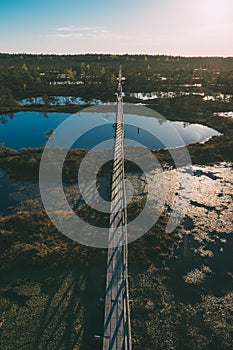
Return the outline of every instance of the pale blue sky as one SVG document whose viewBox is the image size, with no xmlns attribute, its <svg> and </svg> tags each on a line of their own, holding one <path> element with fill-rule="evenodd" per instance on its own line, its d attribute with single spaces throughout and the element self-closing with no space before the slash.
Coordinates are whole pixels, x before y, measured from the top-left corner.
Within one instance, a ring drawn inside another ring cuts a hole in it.
<svg viewBox="0 0 233 350">
<path fill-rule="evenodd" d="M 233 0 L 142 0 L 120 0 L 116 1 L 106 0 L 44 0 L 38 1 L 34 0 L 0 0 L 0 52 L 53 53 L 85 53 L 89 52 L 96 53 L 135 53 L 164 54 L 194 56 L 202 55 L 233 56 L 233 22 L 232 18 L 233 10 Z"/>
</svg>

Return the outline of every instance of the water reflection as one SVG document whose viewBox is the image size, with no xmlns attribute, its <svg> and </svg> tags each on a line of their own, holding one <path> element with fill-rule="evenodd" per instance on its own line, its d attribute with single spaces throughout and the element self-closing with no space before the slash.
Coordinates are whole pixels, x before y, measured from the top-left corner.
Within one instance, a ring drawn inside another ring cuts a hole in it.
<svg viewBox="0 0 233 350">
<path fill-rule="evenodd" d="M 127 145 L 134 145 L 138 143 L 142 144 L 146 147 L 153 149 L 159 149 L 165 147 L 159 140 L 166 139 L 166 148 L 172 148 L 181 146 L 184 144 L 188 144 L 196 142 L 203 142 L 209 138 L 220 134 L 215 130 L 199 124 L 192 124 L 184 122 L 172 122 L 165 119 L 132 114 L 125 114 L 125 137 Z M 27 112 L 26 112 L 19 112 L 0 116 L 0 142 L 4 142 L 5 146 L 15 149 L 43 147 L 46 141 L 45 135 L 50 135 L 49 132 L 56 129 L 58 125 L 67 119 L 70 115 L 66 113 Z M 73 148 L 82 148 L 89 149 L 106 140 L 114 140 L 115 128 L 115 113 L 111 112 L 99 113 L 91 112 L 81 112 L 77 114 L 77 123 L 74 125 L 79 129 L 84 127 L 89 131 L 82 135 L 73 146 Z M 183 142 L 177 140 L 174 134 L 174 127 L 182 137 Z M 69 137 L 69 129 L 66 136 Z M 157 139 L 153 134 L 158 135 Z M 53 144 L 56 146 L 56 139 Z M 110 142 L 109 147 L 113 147 Z M 96 125 L 95 129 L 92 125 Z M 147 131 L 151 129 L 151 133 Z"/>
<path fill-rule="evenodd" d="M 13 114 L 15 113 L 8 113 L 6 114 L 0 115 L 0 123 L 5 124 L 9 121 L 13 119 L 15 115 Z"/>
</svg>

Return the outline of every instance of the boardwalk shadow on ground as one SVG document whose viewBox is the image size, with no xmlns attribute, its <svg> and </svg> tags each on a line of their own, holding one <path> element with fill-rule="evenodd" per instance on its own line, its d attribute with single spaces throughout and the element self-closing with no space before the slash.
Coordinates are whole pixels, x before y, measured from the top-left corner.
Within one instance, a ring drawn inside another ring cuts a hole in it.
<svg viewBox="0 0 233 350">
<path fill-rule="evenodd" d="M 85 268 L 81 271 L 77 268 L 73 268 L 72 271 L 68 272 L 63 275 L 56 282 L 54 278 L 55 284 L 49 295 L 44 311 L 41 317 L 41 322 L 37 337 L 35 341 L 34 349 L 43 350 L 51 349 L 52 350 L 58 350 L 62 349 L 73 350 L 73 349 L 88 350 L 101 349 L 101 343 L 94 340 L 94 335 L 97 334 L 101 335 L 103 326 L 103 309 L 98 303 L 98 298 L 103 297 L 104 287 L 104 280 L 102 279 L 99 267 L 92 266 L 89 268 Z"/>
<path fill-rule="evenodd" d="M 85 277 L 82 272 L 73 270 L 73 271 L 65 273 L 60 276 L 56 276 L 52 281 L 48 295 L 47 300 L 44 306 L 44 310 L 41 316 L 41 320 L 35 340 L 33 348 L 39 350 L 54 349 L 52 350 L 67 349 L 78 349 L 82 340 L 83 328 L 83 317 L 84 313 L 80 298 L 80 294 L 82 290 L 82 286 L 85 282 Z"/>
<path fill-rule="evenodd" d="M 0 297 L 6 307 L 2 308 L 5 320 L 2 332 L 1 349 L 13 350 L 16 346 L 20 349 L 49 350 L 96 350 L 101 349 L 101 343 L 94 340 L 94 334 L 102 335 L 103 331 L 103 307 L 98 302 L 98 298 L 104 297 L 105 284 L 105 280 L 102 276 L 105 271 L 105 266 L 94 264 L 88 267 L 73 264 L 68 267 L 57 268 L 33 267 L 23 271 L 19 269 L 9 272 L 8 276 L 4 279 Z"/>
</svg>

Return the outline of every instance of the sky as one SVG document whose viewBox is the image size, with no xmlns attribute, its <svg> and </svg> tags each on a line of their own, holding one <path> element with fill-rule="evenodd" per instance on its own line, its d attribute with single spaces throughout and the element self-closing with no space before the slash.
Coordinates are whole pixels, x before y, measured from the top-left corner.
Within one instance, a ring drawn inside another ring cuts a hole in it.
<svg viewBox="0 0 233 350">
<path fill-rule="evenodd" d="M 233 0 L 227 0 L 115 0 L 40 0 L 0 0 L 0 52 L 19 53 L 45 53 L 68 54 L 91 53 L 104 53 L 121 54 L 125 53 L 154 54 L 164 54 L 186 56 L 233 56 Z"/>
</svg>

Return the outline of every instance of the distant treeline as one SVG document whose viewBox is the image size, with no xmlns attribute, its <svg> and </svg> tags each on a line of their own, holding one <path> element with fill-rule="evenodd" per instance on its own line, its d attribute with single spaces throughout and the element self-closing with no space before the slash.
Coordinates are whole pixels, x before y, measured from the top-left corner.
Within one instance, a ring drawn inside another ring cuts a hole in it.
<svg viewBox="0 0 233 350">
<path fill-rule="evenodd" d="M 31 65 L 37 65 L 37 64 L 51 67 L 68 65 L 73 66 L 83 62 L 88 63 L 100 64 L 102 63 L 115 64 L 119 65 L 119 63 L 127 65 L 127 70 L 132 64 L 132 62 L 142 64 L 146 62 L 153 64 L 158 68 L 171 69 L 171 62 L 177 68 L 181 69 L 188 65 L 191 68 L 208 68 L 212 70 L 218 69 L 224 71 L 233 70 L 233 57 L 185 57 L 179 56 L 157 55 L 144 55 L 140 54 L 136 55 L 132 55 L 94 54 L 63 55 L 47 54 L 14 54 L 0 53 L 0 65 L 7 65 L 12 64 L 21 66 L 22 62 Z"/>
<path fill-rule="evenodd" d="M 23 98 L 35 96 L 65 95 L 80 96 L 84 98 L 99 98 L 105 100 L 113 100 L 116 84 L 116 80 L 119 64 L 123 65 L 123 71 L 127 79 L 125 86 L 126 98 L 133 92 L 172 91 L 186 91 L 203 92 L 207 94 L 218 93 L 233 94 L 233 57 L 226 58 L 218 57 L 187 57 L 159 55 L 119 55 L 103 54 L 61 55 L 7 54 L 0 54 L 0 106 L 9 105 Z"/>
</svg>

